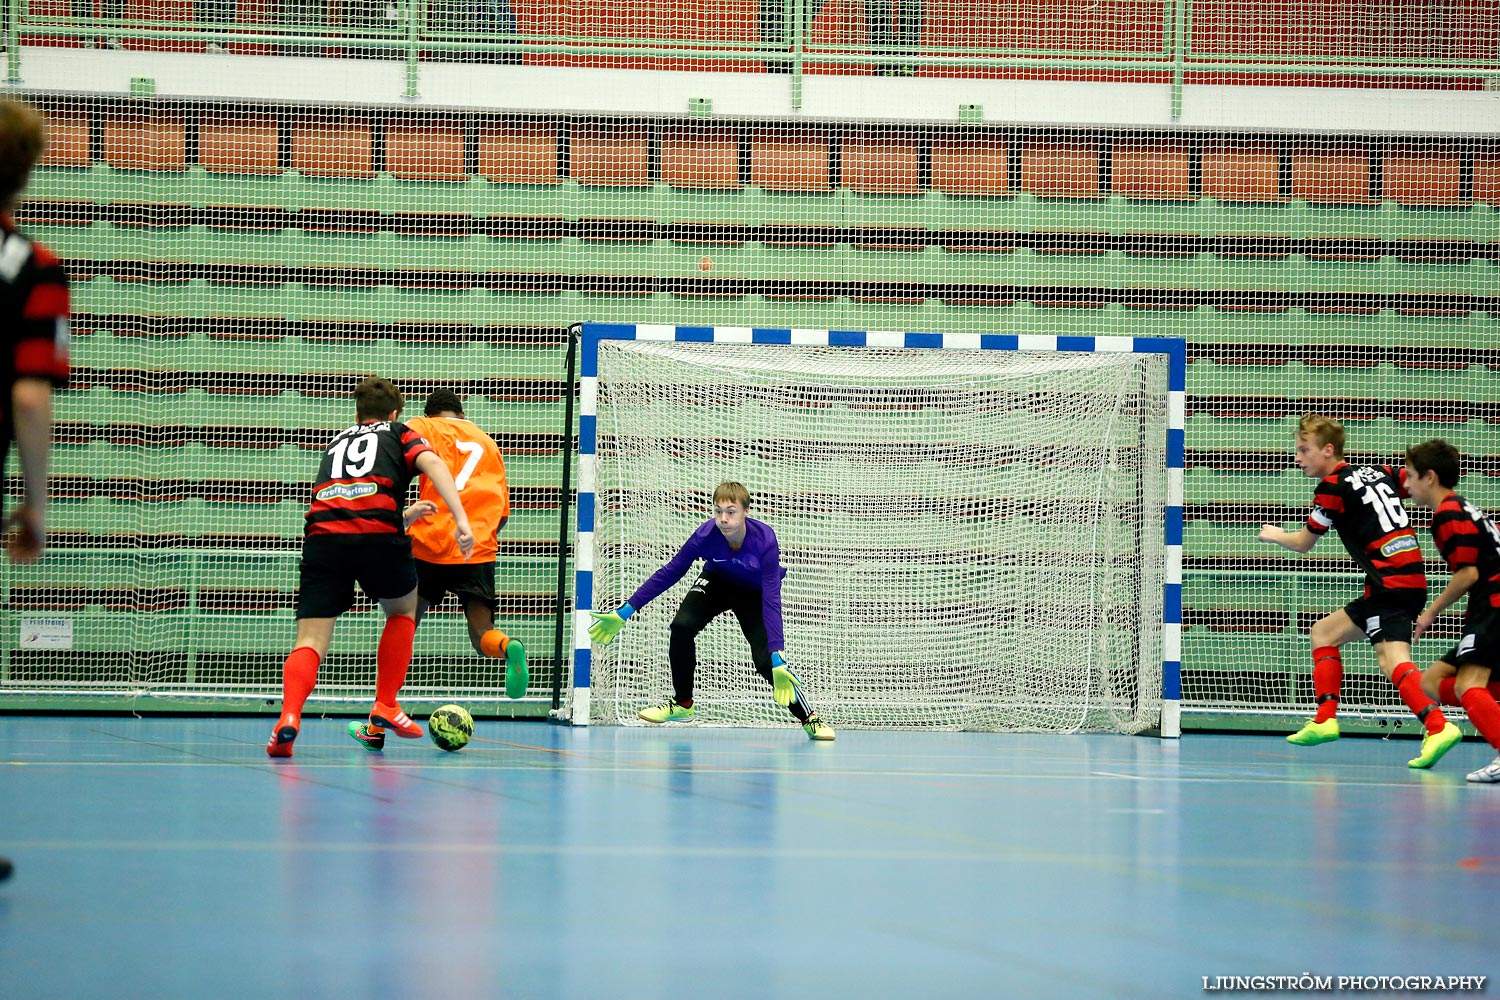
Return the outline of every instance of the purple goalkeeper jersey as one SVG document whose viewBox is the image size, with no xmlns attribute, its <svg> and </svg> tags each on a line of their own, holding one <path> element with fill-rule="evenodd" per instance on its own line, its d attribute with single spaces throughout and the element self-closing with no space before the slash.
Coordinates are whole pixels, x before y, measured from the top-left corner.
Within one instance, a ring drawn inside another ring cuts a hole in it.
<svg viewBox="0 0 1500 1000">
<path fill-rule="evenodd" d="M 781 585 L 786 570 L 780 565 L 779 548 L 774 531 L 767 523 L 746 517 L 746 535 L 739 550 L 732 550 L 713 519 L 708 520 L 693 533 L 672 559 L 642 584 L 628 601 L 638 611 L 679 580 L 698 559 L 704 560 L 702 576 L 762 592 L 763 616 L 771 653 L 784 650 Z"/>
</svg>

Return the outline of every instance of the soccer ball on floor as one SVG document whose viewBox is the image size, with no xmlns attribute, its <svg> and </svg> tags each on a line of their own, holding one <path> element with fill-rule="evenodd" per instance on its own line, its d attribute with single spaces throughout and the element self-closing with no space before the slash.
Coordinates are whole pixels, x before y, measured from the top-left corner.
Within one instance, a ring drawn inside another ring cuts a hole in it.
<svg viewBox="0 0 1500 1000">
<path fill-rule="evenodd" d="M 462 706 L 451 704 L 440 707 L 429 716 L 428 733 L 433 743 L 444 751 L 457 751 L 467 745 L 473 734 L 474 724 L 470 713 Z"/>
</svg>

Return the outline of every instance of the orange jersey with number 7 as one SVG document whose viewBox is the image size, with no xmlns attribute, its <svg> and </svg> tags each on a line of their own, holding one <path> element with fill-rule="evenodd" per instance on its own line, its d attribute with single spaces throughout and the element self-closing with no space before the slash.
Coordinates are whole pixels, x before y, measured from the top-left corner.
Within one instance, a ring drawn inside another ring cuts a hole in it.
<svg viewBox="0 0 1500 1000">
<path fill-rule="evenodd" d="M 511 513 L 505 465 L 497 446 L 492 438 L 467 419 L 420 416 L 405 422 L 426 440 L 451 471 L 475 538 L 473 555 L 466 561 L 455 544 L 452 517 L 427 478 L 421 478 L 419 497 L 437 504 L 437 512 L 414 522 L 408 530 L 414 558 L 428 562 L 444 564 L 493 562 L 497 553 L 497 532 Z"/>
</svg>

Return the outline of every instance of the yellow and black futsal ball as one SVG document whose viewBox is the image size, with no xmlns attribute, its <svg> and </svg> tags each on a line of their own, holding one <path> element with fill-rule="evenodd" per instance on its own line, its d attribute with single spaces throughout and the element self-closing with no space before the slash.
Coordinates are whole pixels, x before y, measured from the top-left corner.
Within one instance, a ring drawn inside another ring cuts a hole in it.
<svg viewBox="0 0 1500 1000">
<path fill-rule="evenodd" d="M 450 704 L 439 708 L 432 713 L 429 719 L 428 733 L 433 743 L 444 751 L 457 751 L 467 745 L 473 734 L 474 724 L 470 713 L 462 706 Z"/>
</svg>

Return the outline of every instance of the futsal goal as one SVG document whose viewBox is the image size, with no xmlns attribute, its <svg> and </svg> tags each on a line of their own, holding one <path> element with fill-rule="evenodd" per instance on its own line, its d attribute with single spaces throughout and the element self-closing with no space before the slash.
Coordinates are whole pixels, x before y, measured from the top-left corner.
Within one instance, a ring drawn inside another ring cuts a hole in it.
<svg viewBox="0 0 1500 1000">
<path fill-rule="evenodd" d="M 671 693 L 666 629 L 696 570 L 635 616 L 613 644 L 596 650 L 588 640 L 589 611 L 616 608 L 712 514 L 712 490 L 724 479 L 744 482 L 753 496 L 749 515 L 772 525 L 781 545 L 786 652 L 821 716 L 842 727 L 1179 733 L 1184 347 L 1171 338 L 1007 336 L 615 325 L 583 326 L 573 682 L 568 710 L 574 723 L 635 724 L 637 711 Z M 741 726 L 784 724 L 788 718 L 750 666 L 746 642 L 727 614 L 699 636 L 695 704 L 700 723 Z"/>
</svg>

